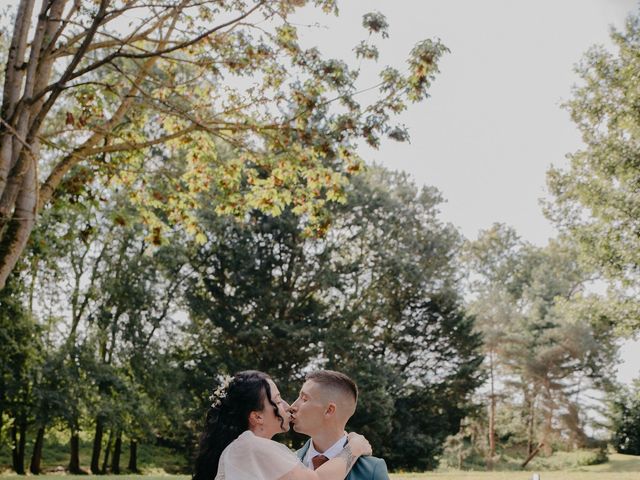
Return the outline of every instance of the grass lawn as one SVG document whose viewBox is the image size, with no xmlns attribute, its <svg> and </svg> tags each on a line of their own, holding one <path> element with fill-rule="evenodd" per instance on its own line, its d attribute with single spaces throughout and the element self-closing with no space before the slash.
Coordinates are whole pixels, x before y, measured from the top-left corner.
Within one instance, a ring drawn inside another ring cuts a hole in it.
<svg viewBox="0 0 640 480">
<path fill-rule="evenodd" d="M 608 463 L 592 466 L 582 467 L 569 470 L 543 471 L 539 472 L 541 480 L 640 480 L 640 457 L 616 454 L 610 454 L 610 459 Z M 530 480 L 534 471 L 521 472 L 517 471 L 491 472 L 446 471 L 438 472 L 391 474 L 391 480 Z M 98 476 L 77 476 L 55 474 L 38 476 L 38 480 L 191 480 L 188 475 L 160 475 L 156 474 L 138 475 L 126 475 L 114 476 L 110 475 Z M 9 474 L 1 474 L 0 480 L 24 480 L 25 477 Z"/>
<path fill-rule="evenodd" d="M 403 480 L 407 479 L 418 480 L 516 480 L 531 480 L 533 472 L 448 472 L 443 473 L 404 474 L 391 475 L 391 480 Z M 558 472 L 540 472 L 540 480 L 639 480 L 640 472 L 609 473 L 556 471 Z"/>
<path fill-rule="evenodd" d="M 547 471 L 539 472 L 540 480 L 640 480 L 640 457 L 620 454 L 609 454 L 609 462 L 595 466 L 581 467 L 569 470 Z M 441 480 L 530 480 L 534 471 L 521 472 L 517 471 L 492 472 L 469 472 L 451 471 L 449 472 L 429 472 L 417 474 L 391 474 L 391 480 L 428 480 L 432 479 Z"/>
</svg>

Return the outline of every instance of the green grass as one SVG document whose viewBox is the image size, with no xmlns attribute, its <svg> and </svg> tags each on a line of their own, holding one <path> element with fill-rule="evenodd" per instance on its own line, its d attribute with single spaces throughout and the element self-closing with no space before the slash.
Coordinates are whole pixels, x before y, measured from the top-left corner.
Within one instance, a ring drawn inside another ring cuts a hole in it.
<svg viewBox="0 0 640 480">
<path fill-rule="evenodd" d="M 403 474 L 391 474 L 391 480 L 406 480 L 410 479 L 415 480 L 530 480 L 532 477 L 532 472 L 450 472 L 446 473 Z M 639 472 L 631 473 L 633 472 L 607 474 L 591 472 L 572 472 L 559 471 L 555 472 L 544 472 L 540 473 L 540 480 L 638 480 Z"/>
<path fill-rule="evenodd" d="M 120 475 L 102 475 L 98 476 L 90 475 L 71 475 L 49 474 L 47 475 L 32 476 L 31 478 L 36 478 L 39 480 L 117 480 L 190 480 L 192 477 L 185 475 L 171 475 L 167 474 L 161 475 L 156 474 L 146 475 L 132 475 L 128 474 Z M 0 474 L 0 479 L 5 480 L 24 480 L 26 477 L 13 474 Z"/>
<path fill-rule="evenodd" d="M 640 476 L 640 456 L 635 456 L 616 454 L 609 454 L 609 462 L 604 464 L 551 471 L 539 471 L 541 480 L 638 480 Z M 531 471 L 477 472 L 464 472 L 456 471 L 403 474 L 391 474 L 391 480 L 493 480 L 530 480 L 535 469 Z"/>
<path fill-rule="evenodd" d="M 534 471 L 539 471 L 542 480 L 640 480 L 640 456 L 623 455 L 614 453 L 609 455 L 609 462 L 600 465 L 568 468 L 563 466 L 573 458 L 573 461 L 580 458 L 580 452 L 574 452 L 573 457 L 568 454 L 558 453 L 542 462 L 548 467 L 557 466 L 558 470 L 538 470 L 533 468 L 528 471 L 509 471 L 495 472 L 473 471 L 445 471 L 418 473 L 407 473 L 391 474 L 391 480 L 530 480 Z M 148 464 L 144 471 L 145 475 L 134 475 L 126 474 L 118 476 L 109 475 L 101 476 L 78 476 L 54 474 L 40 475 L 37 480 L 186 480 L 190 480 L 190 476 L 184 475 L 171 475 L 166 473 L 158 466 L 159 462 L 156 460 L 153 467 Z M 0 480 L 21 480 L 25 478 L 6 471 L 0 475 Z M 162 453 L 154 449 L 148 453 L 156 455 Z"/>
</svg>

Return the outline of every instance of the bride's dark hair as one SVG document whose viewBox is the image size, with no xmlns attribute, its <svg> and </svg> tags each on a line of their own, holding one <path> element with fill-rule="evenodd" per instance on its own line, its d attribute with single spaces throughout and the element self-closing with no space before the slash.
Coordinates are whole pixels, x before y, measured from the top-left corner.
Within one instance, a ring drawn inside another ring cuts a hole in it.
<svg viewBox="0 0 640 480">
<path fill-rule="evenodd" d="M 258 371 L 244 371 L 236 374 L 227 387 L 223 398 L 216 398 L 207 412 L 204 430 L 200 438 L 199 449 L 194 468 L 193 480 L 214 480 L 217 473 L 219 459 L 224 449 L 243 432 L 249 429 L 249 416 L 252 411 L 263 411 L 266 399 L 274 409 L 275 414 L 280 420 L 281 426 L 285 423 L 278 411 L 278 407 L 272 399 L 270 387 L 268 381 L 270 377 L 265 373 Z"/>
</svg>

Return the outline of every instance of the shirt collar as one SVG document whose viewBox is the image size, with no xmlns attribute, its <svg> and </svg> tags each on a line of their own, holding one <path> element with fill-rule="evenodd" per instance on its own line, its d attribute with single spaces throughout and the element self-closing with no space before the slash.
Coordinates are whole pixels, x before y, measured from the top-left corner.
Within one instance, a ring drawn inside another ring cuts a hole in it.
<svg viewBox="0 0 640 480">
<path fill-rule="evenodd" d="M 331 446 L 324 452 L 318 452 L 315 448 L 313 441 L 314 440 L 310 440 L 310 445 L 306 455 L 304 463 L 307 467 L 312 468 L 311 459 L 317 455 L 323 455 L 329 459 L 331 459 L 338 455 L 343 449 L 347 441 L 347 436 L 343 435 L 340 439 Z"/>
</svg>

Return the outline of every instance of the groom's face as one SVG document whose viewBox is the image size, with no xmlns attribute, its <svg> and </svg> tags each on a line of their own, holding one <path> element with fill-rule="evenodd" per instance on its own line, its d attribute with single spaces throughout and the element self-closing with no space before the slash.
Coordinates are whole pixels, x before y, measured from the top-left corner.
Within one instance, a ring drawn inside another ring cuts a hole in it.
<svg viewBox="0 0 640 480">
<path fill-rule="evenodd" d="M 310 436 L 314 436 L 317 432 L 322 431 L 327 405 L 327 403 L 322 394 L 320 385 L 312 380 L 307 380 L 303 385 L 298 397 L 294 403 L 290 406 L 291 418 L 291 423 L 295 431 Z"/>
</svg>

